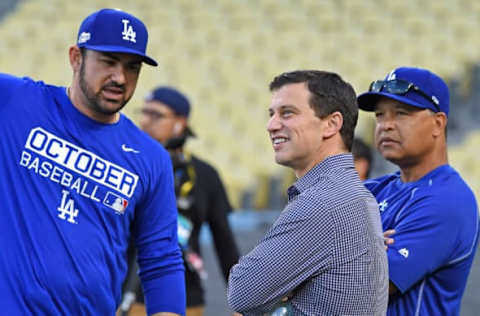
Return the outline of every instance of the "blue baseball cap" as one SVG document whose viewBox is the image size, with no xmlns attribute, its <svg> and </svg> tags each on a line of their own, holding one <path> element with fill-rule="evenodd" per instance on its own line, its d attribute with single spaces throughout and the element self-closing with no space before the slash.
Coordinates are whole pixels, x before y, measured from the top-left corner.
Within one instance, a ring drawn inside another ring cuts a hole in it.
<svg viewBox="0 0 480 316">
<path fill-rule="evenodd" d="M 362 94 L 357 97 L 357 101 L 360 109 L 367 111 L 374 111 L 377 103 L 380 97 L 387 97 L 415 107 L 429 109 L 435 112 L 444 112 L 448 117 L 449 109 L 449 92 L 447 84 L 437 75 L 426 69 L 411 67 L 399 67 L 389 73 L 383 81 L 384 85 L 396 80 L 407 82 L 412 84 L 417 88 L 409 89 L 406 93 L 400 94 L 392 93 L 383 88 L 378 91 L 373 91 L 370 87 L 370 91 Z"/>
<path fill-rule="evenodd" d="M 145 100 L 148 101 L 157 101 L 163 103 L 174 111 L 176 115 L 182 116 L 188 118 L 190 113 L 190 103 L 187 97 L 179 91 L 171 87 L 165 86 L 159 86 L 153 90 L 150 94 L 148 94 Z"/>
<path fill-rule="evenodd" d="M 153 66 L 159 65 L 155 60 L 145 54 L 148 40 L 148 32 L 146 27 L 143 22 L 134 16 L 118 9 L 102 9 L 91 14 L 83 20 L 78 32 L 77 42 L 77 46 L 97 51 L 121 53 L 127 53 L 141 56 L 144 62 Z"/>
<path fill-rule="evenodd" d="M 184 94 L 177 90 L 171 87 L 165 86 L 159 86 L 152 91 L 145 99 L 145 101 L 155 101 L 160 102 L 170 108 L 174 111 L 176 115 L 181 116 L 188 118 L 190 114 L 190 103 L 188 99 Z M 191 128 L 187 126 L 187 133 L 191 136 L 195 136 L 195 135 Z"/>
</svg>

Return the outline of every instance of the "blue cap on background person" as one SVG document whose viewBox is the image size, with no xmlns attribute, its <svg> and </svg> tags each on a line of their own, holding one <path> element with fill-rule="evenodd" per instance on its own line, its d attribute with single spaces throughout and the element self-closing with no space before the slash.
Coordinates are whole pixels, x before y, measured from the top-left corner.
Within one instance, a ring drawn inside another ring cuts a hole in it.
<svg viewBox="0 0 480 316">
<path fill-rule="evenodd" d="M 124 53 L 134 54 L 142 57 L 143 61 L 148 64 L 156 67 L 158 64 L 155 60 L 146 55 L 146 51 L 148 39 L 148 32 L 146 27 L 143 22 L 134 16 L 118 9 L 102 9 L 89 15 L 81 24 L 78 32 L 77 43 L 77 47 L 84 47 L 88 49 L 105 52 Z"/>
<path fill-rule="evenodd" d="M 171 87 L 165 86 L 161 86 L 154 89 L 151 93 L 146 96 L 146 101 L 157 101 L 162 103 L 166 105 L 174 111 L 177 115 L 189 118 L 190 110 L 190 103 L 188 99 L 184 94 L 177 90 Z"/>
<path fill-rule="evenodd" d="M 190 114 L 191 107 L 188 98 L 184 94 L 177 90 L 171 87 L 165 86 L 159 86 L 149 93 L 145 99 L 145 101 L 155 101 L 160 102 L 172 109 L 176 115 L 188 118 Z M 190 127 L 187 127 L 187 133 L 191 136 L 196 136 L 193 132 Z"/>
<path fill-rule="evenodd" d="M 444 112 L 448 117 L 449 109 L 449 91 L 445 82 L 437 75 L 426 69 L 410 67 L 401 67 L 394 70 L 387 75 L 384 80 L 379 80 L 372 82 L 368 92 L 361 94 L 357 99 L 360 109 L 367 111 L 374 111 L 376 104 L 381 96 L 387 97 L 412 106 L 420 108 L 426 108 L 436 112 Z"/>
</svg>

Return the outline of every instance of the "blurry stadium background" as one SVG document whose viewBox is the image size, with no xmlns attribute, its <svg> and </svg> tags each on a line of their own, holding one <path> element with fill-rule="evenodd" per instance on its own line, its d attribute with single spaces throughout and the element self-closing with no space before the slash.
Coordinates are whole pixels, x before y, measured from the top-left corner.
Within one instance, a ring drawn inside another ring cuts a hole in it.
<svg viewBox="0 0 480 316">
<path fill-rule="evenodd" d="M 163 1 L 140 0 L 80 1 L 50 0 L 0 0 L 0 71 L 60 85 L 67 85 L 72 78 L 68 58 L 68 47 L 75 43 L 78 27 L 85 16 L 102 7 L 121 8 L 139 17 L 148 25 L 150 37 L 148 51 L 160 64 L 159 68 L 143 67 L 135 96 L 124 111 L 136 122 L 138 118 L 138 111 L 147 92 L 158 84 L 175 86 L 189 96 L 193 106 L 192 125 L 199 137 L 188 144 L 190 149 L 216 166 L 225 182 L 235 208 L 243 210 L 279 210 L 284 203 L 284 191 L 294 178 L 290 172 L 274 163 L 272 149 L 265 129 L 270 98 L 268 84 L 275 75 L 288 70 L 313 68 L 338 72 L 347 81 L 351 82 L 358 93 L 365 91 L 372 80 L 382 78 L 393 68 L 404 65 L 424 67 L 432 70 L 447 80 L 451 90 L 451 114 L 449 118 L 449 159 L 473 188 L 478 199 L 480 195 L 480 165 L 476 156 L 480 146 L 479 113 L 477 105 L 480 100 L 480 1 L 476 0 L 270 0 L 185 0 Z M 361 113 L 356 135 L 371 143 L 373 139 L 373 115 Z M 462 315 L 476 315 L 480 309 L 480 304 L 468 290 Z M 393 168 L 377 156 L 373 173 L 377 175 Z M 262 227 L 262 216 L 251 222 Z M 475 279 L 469 281 L 469 286 L 480 286 Z M 472 275 L 478 274 L 474 266 Z"/>
</svg>

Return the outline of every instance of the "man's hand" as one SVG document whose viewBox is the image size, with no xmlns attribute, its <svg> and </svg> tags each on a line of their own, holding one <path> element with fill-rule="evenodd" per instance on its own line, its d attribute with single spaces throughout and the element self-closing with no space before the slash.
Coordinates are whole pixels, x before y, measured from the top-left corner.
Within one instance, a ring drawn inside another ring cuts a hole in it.
<svg viewBox="0 0 480 316">
<path fill-rule="evenodd" d="M 391 230 L 387 230 L 383 233 L 384 239 L 385 250 L 388 250 L 388 246 L 393 244 L 394 243 L 394 239 L 389 237 L 394 234 L 395 234 L 396 231 L 393 229 L 389 229 Z"/>
</svg>

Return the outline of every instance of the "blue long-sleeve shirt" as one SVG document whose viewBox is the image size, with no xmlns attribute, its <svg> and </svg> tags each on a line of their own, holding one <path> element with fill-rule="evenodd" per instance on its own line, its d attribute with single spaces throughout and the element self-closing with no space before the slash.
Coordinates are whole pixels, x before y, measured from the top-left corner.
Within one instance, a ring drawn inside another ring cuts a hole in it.
<svg viewBox="0 0 480 316">
<path fill-rule="evenodd" d="M 391 316 L 414 315 L 420 316 L 435 315 L 460 315 L 461 301 L 477 248 L 479 220 L 477 203 L 474 194 L 455 169 L 446 164 L 433 169 L 415 182 L 402 182 L 400 171 L 367 181 L 365 185 L 374 195 L 379 203 L 382 222 L 384 230 L 395 229 L 394 243 L 388 247 L 389 274 L 390 280 L 397 287 L 398 293 L 389 300 L 387 315 Z"/>
<path fill-rule="evenodd" d="M 362 184 L 354 169 L 352 156 L 348 153 L 329 157 L 317 165 L 288 189 L 289 202 L 268 233 L 250 253 L 240 259 L 239 263 L 231 269 L 228 288 L 228 301 L 232 309 L 246 315 L 260 315 L 271 310 L 284 296 L 290 296 L 289 303 L 295 315 L 385 315 L 388 295 L 388 268 L 377 204 L 374 198 Z"/>
<path fill-rule="evenodd" d="M 116 124 L 101 124 L 80 113 L 71 103 L 66 94 L 65 88 L 46 85 L 41 82 L 0 74 L 0 253 L 0 310 L 7 315 L 114 315 L 121 298 L 121 286 L 127 271 L 126 252 L 131 230 L 137 246 L 141 278 L 145 291 L 148 312 L 168 311 L 183 314 L 185 307 L 184 270 L 180 251 L 177 242 L 177 215 L 171 164 L 168 153 L 155 141 L 142 132 L 123 114 Z"/>
</svg>

